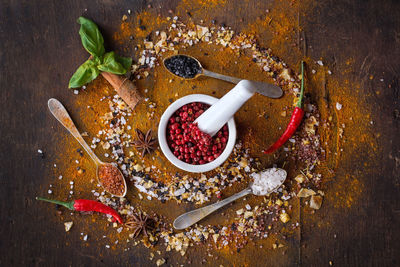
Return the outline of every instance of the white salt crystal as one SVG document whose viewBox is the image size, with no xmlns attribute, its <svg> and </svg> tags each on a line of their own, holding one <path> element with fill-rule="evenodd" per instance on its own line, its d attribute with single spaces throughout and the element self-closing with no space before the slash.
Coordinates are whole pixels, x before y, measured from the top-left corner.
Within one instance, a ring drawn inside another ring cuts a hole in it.
<svg viewBox="0 0 400 267">
<path fill-rule="evenodd" d="M 183 194 L 185 192 L 185 188 L 181 188 L 177 190 L 174 192 L 175 197 L 176 196 L 179 196 Z"/>
<path fill-rule="evenodd" d="M 283 183 L 286 178 L 287 174 L 285 170 L 276 168 L 271 168 L 264 171 L 257 173 L 250 174 L 254 181 L 251 187 L 254 194 L 259 195 L 265 195 L 270 193 L 275 190 Z"/>
<path fill-rule="evenodd" d="M 341 104 L 338 102 L 336 102 L 336 108 L 337 110 L 341 110 L 342 108 L 342 104 Z"/>
</svg>

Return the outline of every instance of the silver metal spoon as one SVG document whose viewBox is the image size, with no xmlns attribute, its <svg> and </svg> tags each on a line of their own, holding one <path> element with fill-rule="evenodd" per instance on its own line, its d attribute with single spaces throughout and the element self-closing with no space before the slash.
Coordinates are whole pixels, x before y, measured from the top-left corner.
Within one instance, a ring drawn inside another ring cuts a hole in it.
<svg viewBox="0 0 400 267">
<path fill-rule="evenodd" d="M 79 132 L 64 106 L 56 99 L 52 98 L 48 100 L 48 106 L 50 111 L 55 118 L 69 131 L 82 146 L 86 151 L 95 163 L 97 168 L 96 171 L 96 176 L 99 183 L 107 192 L 115 196 L 120 197 L 125 197 L 127 190 L 127 185 L 124 177 L 120 170 L 116 167 L 110 163 L 102 162 L 94 153 L 85 141 Z M 99 172 L 100 168 L 105 167 L 105 166 L 111 169 L 118 171 L 123 180 L 124 190 L 122 194 L 115 194 L 109 191 L 102 183 L 99 178 Z"/>
<path fill-rule="evenodd" d="M 215 203 L 183 214 L 176 218 L 173 223 L 173 227 L 178 230 L 184 229 L 196 223 L 204 218 L 213 212 L 230 203 L 240 198 L 252 193 L 253 194 L 258 195 L 253 192 L 251 183 L 247 188 L 227 198 Z M 285 175 L 278 186 L 268 191 L 267 195 L 275 191 L 282 185 L 286 178 L 287 174 L 283 169 L 279 169 L 285 172 Z"/>
<path fill-rule="evenodd" d="M 200 62 L 194 57 L 182 54 L 173 55 L 164 59 L 163 64 L 169 72 L 178 77 L 184 79 L 190 80 L 195 79 L 202 75 L 222 80 L 235 84 L 238 84 L 242 79 L 221 74 L 213 72 L 203 68 Z M 196 61 L 200 69 L 200 71 L 192 78 L 186 78 L 179 76 L 172 72 L 166 67 L 165 63 L 172 58 L 177 56 L 181 56 L 190 58 Z M 283 91 L 280 87 L 273 84 L 263 82 L 255 81 L 249 81 L 252 87 L 254 87 L 259 94 L 272 98 L 279 98 L 283 95 Z"/>
</svg>

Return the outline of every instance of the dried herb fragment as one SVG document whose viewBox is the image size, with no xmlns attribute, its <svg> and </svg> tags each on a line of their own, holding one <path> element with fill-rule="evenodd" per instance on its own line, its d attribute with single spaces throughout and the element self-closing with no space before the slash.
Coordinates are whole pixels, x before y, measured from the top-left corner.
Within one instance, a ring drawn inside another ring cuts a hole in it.
<svg viewBox="0 0 400 267">
<path fill-rule="evenodd" d="M 142 152 L 142 158 L 146 153 L 151 154 L 149 153 L 155 149 L 155 147 L 156 139 L 152 137 L 152 131 L 151 129 L 146 132 L 146 134 L 144 134 L 141 130 L 137 129 L 134 131 L 136 131 L 137 139 L 133 141 L 134 146 L 139 150 Z"/>
<path fill-rule="evenodd" d="M 125 224 L 126 226 L 127 227 L 133 230 L 133 236 L 134 238 L 138 237 L 142 232 L 145 236 L 148 237 L 150 231 L 154 230 L 155 226 L 155 221 L 147 215 L 145 215 L 141 212 L 137 213 L 139 214 L 135 214 L 128 218 Z"/>
</svg>

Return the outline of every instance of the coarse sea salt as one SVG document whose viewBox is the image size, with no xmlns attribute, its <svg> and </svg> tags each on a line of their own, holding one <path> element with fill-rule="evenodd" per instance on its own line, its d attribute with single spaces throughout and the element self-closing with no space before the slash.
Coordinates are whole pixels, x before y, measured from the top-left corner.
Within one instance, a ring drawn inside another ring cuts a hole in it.
<svg viewBox="0 0 400 267">
<path fill-rule="evenodd" d="M 270 193 L 275 190 L 283 183 L 286 178 L 287 174 L 285 170 L 277 168 L 271 168 L 260 172 L 251 174 L 251 176 L 254 180 L 254 181 L 251 187 L 254 195 L 265 195 Z"/>
</svg>

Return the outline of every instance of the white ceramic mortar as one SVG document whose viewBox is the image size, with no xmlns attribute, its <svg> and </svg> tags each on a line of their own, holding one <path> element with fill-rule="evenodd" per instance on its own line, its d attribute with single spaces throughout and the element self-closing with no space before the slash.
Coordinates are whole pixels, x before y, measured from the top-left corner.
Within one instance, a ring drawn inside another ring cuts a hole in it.
<svg viewBox="0 0 400 267">
<path fill-rule="evenodd" d="M 194 102 L 199 102 L 207 104 L 212 105 L 218 101 L 218 99 L 214 97 L 208 95 L 200 94 L 192 94 L 181 98 L 172 103 L 165 111 L 161 117 L 158 129 L 158 140 L 160 147 L 162 151 L 166 157 L 172 164 L 181 169 L 190 172 L 198 173 L 202 172 L 206 172 L 214 169 L 222 164 L 228 158 L 232 151 L 234 147 L 236 140 L 237 132 L 233 116 L 227 121 L 229 133 L 227 144 L 224 150 L 218 158 L 211 162 L 205 164 L 199 165 L 192 165 L 178 159 L 173 153 L 169 147 L 167 141 L 167 136 L 166 132 L 169 119 L 173 114 L 176 110 L 185 105 Z"/>
</svg>

